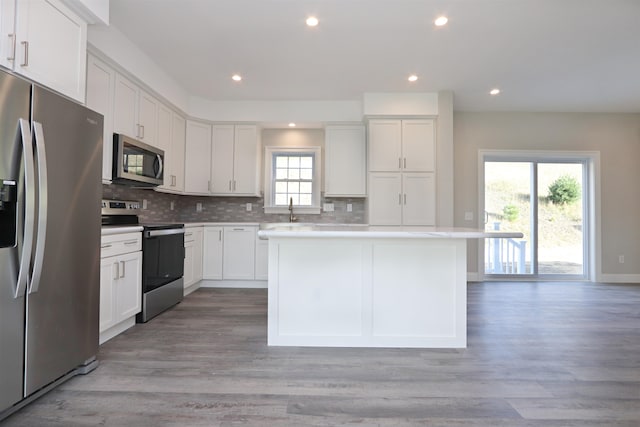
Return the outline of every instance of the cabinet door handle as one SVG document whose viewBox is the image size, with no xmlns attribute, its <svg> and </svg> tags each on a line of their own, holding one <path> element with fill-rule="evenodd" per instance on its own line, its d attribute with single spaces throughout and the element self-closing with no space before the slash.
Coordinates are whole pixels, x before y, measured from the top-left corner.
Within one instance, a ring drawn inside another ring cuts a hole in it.
<svg viewBox="0 0 640 427">
<path fill-rule="evenodd" d="M 230 179 L 229 184 L 229 191 L 232 191 L 232 182 Z"/>
<path fill-rule="evenodd" d="M 137 244 L 138 241 L 136 240 L 132 240 L 130 241 L 124 242 L 124 245 L 133 245 Z"/>
<path fill-rule="evenodd" d="M 402 160 L 399 156 L 398 161 L 398 169 L 401 169 L 402 167 Z"/>
<path fill-rule="evenodd" d="M 116 262 L 114 263 L 115 269 L 115 275 L 114 275 L 116 279 L 120 277 L 119 264 L 120 263 Z"/>
<path fill-rule="evenodd" d="M 399 197 L 399 205 L 402 205 L 402 195 L 400 192 Z"/>
<path fill-rule="evenodd" d="M 247 231 L 243 228 L 233 228 L 233 231 Z"/>
<path fill-rule="evenodd" d="M 211 181 L 208 181 L 208 190 L 206 191 L 211 192 Z"/>
<path fill-rule="evenodd" d="M 22 41 L 21 44 L 23 45 L 24 51 L 24 60 L 22 64 L 19 65 L 26 68 L 29 64 L 29 42 L 27 41 Z"/>
<path fill-rule="evenodd" d="M 112 244 L 107 244 L 105 245 L 101 245 L 101 249 L 105 249 L 113 247 L 112 246 Z"/>
<path fill-rule="evenodd" d="M 219 230 L 219 241 L 222 241 L 222 230 Z"/>
<path fill-rule="evenodd" d="M 235 193 L 236 189 L 236 182 L 237 181 L 233 180 L 233 190 Z"/>
<path fill-rule="evenodd" d="M 193 233 L 185 233 L 185 237 L 189 237 L 193 235 Z"/>
<path fill-rule="evenodd" d="M 136 137 L 138 138 L 142 137 L 140 135 L 140 124 L 136 124 Z"/>
<path fill-rule="evenodd" d="M 120 263 L 122 267 L 121 275 L 118 277 L 123 278 L 124 278 L 126 273 L 125 272 L 125 263 L 124 261 L 120 261 Z"/>
<path fill-rule="evenodd" d="M 405 156 L 404 161 L 404 169 L 408 168 L 407 167 L 407 161 Z"/>
<path fill-rule="evenodd" d="M 408 204 L 407 203 L 407 196 L 405 192 L 404 197 L 404 205 Z"/>
<path fill-rule="evenodd" d="M 10 34 L 7 34 L 10 40 L 11 54 L 12 55 L 7 57 L 7 60 L 12 61 L 16 60 L 15 59 L 16 47 L 16 37 L 14 33 Z"/>
<path fill-rule="evenodd" d="M 145 135 L 145 129 L 144 125 L 140 125 L 141 131 L 142 129 L 141 138 L 144 139 Z"/>
<path fill-rule="evenodd" d="M 172 185 L 171 183 L 172 186 L 176 186 L 176 177 L 175 175 L 171 175 L 171 181 Z"/>
</svg>

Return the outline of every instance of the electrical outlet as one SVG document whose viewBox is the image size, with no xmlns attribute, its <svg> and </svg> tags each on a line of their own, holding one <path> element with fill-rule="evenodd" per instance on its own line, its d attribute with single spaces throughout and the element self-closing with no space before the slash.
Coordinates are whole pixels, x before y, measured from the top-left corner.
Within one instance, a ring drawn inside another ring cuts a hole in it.
<svg viewBox="0 0 640 427">
<path fill-rule="evenodd" d="M 170 203 L 170 209 L 172 212 L 175 208 L 175 203 L 176 202 L 172 201 Z"/>
<path fill-rule="evenodd" d="M 624 255 L 619 255 L 619 262 L 620 264 L 624 264 L 625 260 L 625 259 Z"/>
<path fill-rule="evenodd" d="M 201 202 L 197 202 L 196 205 L 196 212 L 202 212 L 203 208 L 203 207 Z"/>
<path fill-rule="evenodd" d="M 248 212 L 252 211 L 252 203 L 246 203 L 246 211 Z"/>
<path fill-rule="evenodd" d="M 351 203 L 348 203 L 346 206 L 346 208 L 347 212 L 351 212 L 353 211 L 353 207 Z"/>
<path fill-rule="evenodd" d="M 146 211 L 147 207 L 148 204 L 146 199 L 143 199 L 142 204 L 142 209 L 145 209 Z"/>
<path fill-rule="evenodd" d="M 332 203 L 324 203 L 323 208 L 324 211 L 327 212 L 333 212 L 334 210 L 334 204 Z"/>
<path fill-rule="evenodd" d="M 464 219 L 467 221 L 473 221 L 473 212 L 468 212 L 470 211 L 466 212 L 465 211 Z"/>
</svg>

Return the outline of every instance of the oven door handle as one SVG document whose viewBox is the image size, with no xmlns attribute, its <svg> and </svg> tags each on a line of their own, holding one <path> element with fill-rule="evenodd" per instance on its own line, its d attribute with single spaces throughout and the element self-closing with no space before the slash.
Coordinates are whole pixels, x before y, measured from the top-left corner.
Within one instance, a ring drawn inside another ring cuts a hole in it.
<svg viewBox="0 0 640 427">
<path fill-rule="evenodd" d="M 152 237 L 170 235 L 179 234 L 183 234 L 185 233 L 184 229 L 180 228 L 182 229 L 171 229 L 155 230 L 145 231 L 144 236 L 145 237 Z"/>
</svg>

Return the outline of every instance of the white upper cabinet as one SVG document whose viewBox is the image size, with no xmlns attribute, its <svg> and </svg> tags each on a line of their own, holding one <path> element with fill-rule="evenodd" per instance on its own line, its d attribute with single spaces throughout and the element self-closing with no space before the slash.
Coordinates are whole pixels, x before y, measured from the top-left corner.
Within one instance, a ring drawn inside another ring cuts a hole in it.
<svg viewBox="0 0 640 427">
<path fill-rule="evenodd" d="M 29 78 L 81 102 L 85 102 L 86 57 L 87 23 L 58 0 L 18 0 L 15 4 L 15 34 L 4 32 L 11 29 L 11 16 L 5 16 L 5 9 L 10 13 L 12 6 L 11 1 L 2 1 L 2 42 L 5 51 L 2 56 L 4 65 Z"/>
<path fill-rule="evenodd" d="M 369 171 L 374 172 L 381 172 L 385 171 L 396 172 L 433 172 L 435 164 L 435 137 L 433 120 L 390 120 L 376 119 L 369 122 Z"/>
<path fill-rule="evenodd" d="M 334 126 L 327 126 L 325 130 L 325 197 L 366 197 L 366 144 L 364 127 L 360 125 L 348 126 Z"/>
<path fill-rule="evenodd" d="M 212 129 L 211 174 L 211 194 L 218 195 L 259 196 L 260 192 L 259 185 L 260 155 L 260 140 L 257 126 L 253 125 L 214 125 Z"/>
<path fill-rule="evenodd" d="M 170 190 L 177 192 L 184 192 L 185 162 L 186 126 L 186 120 L 181 116 L 172 112 L 171 141 L 171 145 L 165 157 L 165 180 L 164 188 Z"/>
<path fill-rule="evenodd" d="M 86 106 L 96 111 L 104 116 L 103 141 L 103 163 L 102 176 L 103 182 L 109 183 L 112 178 L 113 124 L 113 101 L 115 82 L 115 71 L 102 61 L 96 58 L 92 55 L 88 55 L 87 62 L 87 77 L 86 100 Z"/>
<path fill-rule="evenodd" d="M 15 4 L 16 0 L 0 0 L 0 65 L 10 69 L 13 68 L 15 60 L 16 39 L 15 28 Z"/>
<path fill-rule="evenodd" d="M 211 134 L 212 130 L 210 125 L 205 123 L 188 120 L 186 124 L 185 174 L 185 193 L 210 195 L 211 163 Z"/>
<path fill-rule="evenodd" d="M 124 134 L 144 142 L 150 145 L 157 146 L 158 105 L 158 100 L 138 87 L 138 86 L 121 75 L 117 73 L 116 77 L 114 101 L 114 132 Z"/>
</svg>

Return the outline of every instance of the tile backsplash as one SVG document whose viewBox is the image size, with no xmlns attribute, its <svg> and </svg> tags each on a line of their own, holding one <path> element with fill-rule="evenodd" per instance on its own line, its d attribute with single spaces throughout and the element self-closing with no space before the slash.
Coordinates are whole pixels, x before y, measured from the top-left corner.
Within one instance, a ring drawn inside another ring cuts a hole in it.
<svg viewBox="0 0 640 427">
<path fill-rule="evenodd" d="M 147 209 L 141 210 L 139 216 L 141 222 L 288 222 L 288 214 L 265 214 L 263 210 L 263 199 L 258 197 L 214 197 L 177 195 L 157 192 L 149 189 L 136 189 L 126 186 L 112 184 L 103 186 L 103 198 L 108 199 L 135 200 L 141 202 L 147 200 Z M 299 215 L 294 213 L 299 222 L 328 223 L 366 223 L 366 204 L 364 198 L 323 198 L 322 203 L 334 203 L 334 212 L 323 212 L 318 215 Z M 246 203 L 252 203 L 252 211 L 246 210 Z M 202 212 L 196 210 L 197 203 L 202 203 Z M 347 212 L 347 204 L 352 204 L 352 212 Z"/>
</svg>

